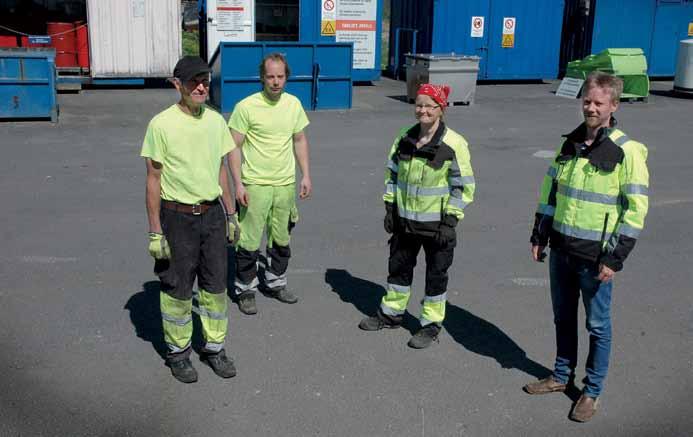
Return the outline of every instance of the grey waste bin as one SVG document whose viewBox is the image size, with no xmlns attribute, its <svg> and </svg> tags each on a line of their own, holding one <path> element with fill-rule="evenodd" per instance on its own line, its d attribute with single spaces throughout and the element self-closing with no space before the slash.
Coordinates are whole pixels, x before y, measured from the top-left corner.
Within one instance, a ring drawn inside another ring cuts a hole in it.
<svg viewBox="0 0 693 437">
<path fill-rule="evenodd" d="M 451 54 L 405 54 L 406 64 L 407 96 L 410 102 L 414 100 L 419 86 L 424 83 L 441 84 L 448 84 L 452 89 L 449 99 L 450 104 L 459 103 L 472 104 L 474 100 L 480 58 L 476 56 L 466 56 Z"/>
</svg>

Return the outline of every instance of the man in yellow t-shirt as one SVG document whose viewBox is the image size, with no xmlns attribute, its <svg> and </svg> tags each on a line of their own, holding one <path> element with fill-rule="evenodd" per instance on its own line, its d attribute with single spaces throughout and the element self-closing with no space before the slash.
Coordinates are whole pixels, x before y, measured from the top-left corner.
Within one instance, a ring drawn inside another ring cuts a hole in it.
<svg viewBox="0 0 693 437">
<path fill-rule="evenodd" d="M 298 299 L 287 287 L 286 273 L 290 256 L 290 232 L 298 218 L 295 201 L 296 187 L 295 167 L 297 160 L 302 174 L 298 196 L 304 200 L 311 196 L 312 188 L 309 167 L 309 146 L 304 130 L 309 123 L 301 102 L 294 96 L 283 91 L 290 72 L 285 56 L 274 52 L 264 58 L 260 66 L 260 77 L 263 84 L 263 90 L 244 99 L 237 104 L 229 120 L 229 126 L 235 142 L 239 147 L 230 154 L 230 162 L 236 190 L 236 199 L 239 204 L 240 239 L 236 247 L 236 267 L 235 292 L 240 310 L 246 314 L 256 314 L 255 294 L 260 284 L 257 275 L 257 261 L 263 233 L 267 229 L 267 262 L 262 286 L 265 293 L 285 303 L 295 303 Z"/>
<path fill-rule="evenodd" d="M 228 179 L 223 157 L 236 148 L 222 115 L 205 106 L 209 90 L 209 67 L 200 57 L 185 56 L 176 64 L 172 81 L 180 95 L 179 101 L 155 116 L 150 122 L 142 145 L 141 156 L 145 158 L 147 167 L 146 202 L 149 225 L 149 252 L 155 259 L 155 272 L 161 280 L 160 302 L 164 339 L 168 347 L 167 364 L 176 380 L 186 383 L 196 382 L 198 376 L 190 360 L 193 325 L 191 314 L 193 303 L 193 284 L 196 277 L 198 282 L 197 307 L 205 343 L 201 356 L 221 378 L 229 378 L 237 374 L 233 362 L 226 357 L 224 346 L 227 329 L 227 239 L 232 240 L 236 234 L 235 209 L 228 188 Z"/>
</svg>

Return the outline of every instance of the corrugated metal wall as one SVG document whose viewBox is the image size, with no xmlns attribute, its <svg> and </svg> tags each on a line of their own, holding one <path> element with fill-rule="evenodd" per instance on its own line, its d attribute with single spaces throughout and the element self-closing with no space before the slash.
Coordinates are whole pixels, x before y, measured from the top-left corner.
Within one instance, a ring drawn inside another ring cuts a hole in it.
<svg viewBox="0 0 693 437">
<path fill-rule="evenodd" d="M 182 54 L 180 2 L 175 0 L 87 0 L 91 62 L 91 77 L 164 77 L 171 76 L 174 65 Z"/>
<path fill-rule="evenodd" d="M 396 57 L 408 52 L 409 47 L 400 40 L 400 54 L 394 53 L 394 36 L 397 28 L 413 27 L 418 29 L 417 53 L 453 53 L 465 55 L 476 55 L 481 57 L 479 79 L 502 80 L 556 78 L 558 70 L 564 0 L 527 0 L 523 1 L 509 0 L 393 0 L 391 34 L 391 66 Z M 512 47 L 502 47 L 504 20 L 511 17 L 517 21 Z M 482 37 L 471 36 L 472 17 L 484 17 L 485 23 Z"/>
</svg>

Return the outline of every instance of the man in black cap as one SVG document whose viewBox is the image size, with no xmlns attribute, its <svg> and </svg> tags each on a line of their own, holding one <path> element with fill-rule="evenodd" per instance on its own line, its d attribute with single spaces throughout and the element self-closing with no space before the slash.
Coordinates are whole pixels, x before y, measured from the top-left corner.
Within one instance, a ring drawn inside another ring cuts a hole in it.
<svg viewBox="0 0 693 437">
<path fill-rule="evenodd" d="M 233 362 L 225 355 L 224 344 L 228 326 L 226 289 L 227 279 L 227 240 L 235 243 L 238 236 L 235 208 L 228 191 L 228 177 L 223 157 L 236 147 L 222 116 L 205 105 L 209 90 L 209 67 L 200 57 L 184 56 L 175 67 L 172 82 L 181 95 L 179 101 L 155 116 L 149 124 L 143 143 L 141 156 L 145 158 L 147 167 L 146 204 L 149 226 L 149 252 L 155 259 L 155 272 L 161 281 L 160 304 L 165 342 L 168 346 L 167 363 L 174 377 L 185 384 L 197 381 L 198 375 L 190 360 L 192 332 L 193 286 L 196 277 L 198 285 L 195 309 L 200 318 L 204 343 L 201 356 L 220 377 L 229 378 L 237 374 Z"/>
</svg>

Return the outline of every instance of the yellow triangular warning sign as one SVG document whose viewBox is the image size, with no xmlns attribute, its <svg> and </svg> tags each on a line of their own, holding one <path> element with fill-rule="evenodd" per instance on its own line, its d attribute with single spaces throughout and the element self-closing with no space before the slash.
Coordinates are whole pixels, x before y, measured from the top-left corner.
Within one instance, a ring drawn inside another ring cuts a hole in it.
<svg viewBox="0 0 693 437">
<path fill-rule="evenodd" d="M 333 21 L 331 20 L 324 20 L 322 24 L 321 35 L 324 36 L 331 36 L 335 35 L 335 26 Z"/>
</svg>

